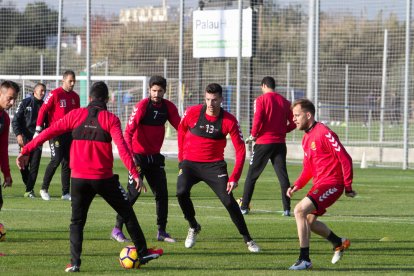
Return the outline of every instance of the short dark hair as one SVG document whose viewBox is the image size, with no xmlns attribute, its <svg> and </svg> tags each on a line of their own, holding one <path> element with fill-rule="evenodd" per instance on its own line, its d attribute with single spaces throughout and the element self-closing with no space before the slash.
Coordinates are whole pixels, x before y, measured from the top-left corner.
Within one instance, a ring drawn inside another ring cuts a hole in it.
<svg viewBox="0 0 414 276">
<path fill-rule="evenodd" d="M 9 89 L 11 88 L 15 90 L 17 94 L 18 93 L 20 92 L 20 88 L 18 84 L 16 82 L 8 80 L 4 80 L 6 81 L 1 82 L 0 87 L 0 89 L 7 88 L 5 89 Z"/>
<path fill-rule="evenodd" d="M 267 76 L 262 79 L 261 85 L 265 85 L 270 88 L 273 89 L 277 88 L 276 87 L 276 83 L 274 78 L 269 76 Z"/>
<path fill-rule="evenodd" d="M 69 75 L 70 75 L 75 78 L 76 78 L 76 76 L 74 72 L 75 71 L 70 70 L 66 70 L 63 74 L 63 79 L 64 79 Z"/>
<path fill-rule="evenodd" d="M 46 85 L 43 83 L 39 82 L 34 86 L 33 91 L 34 91 L 40 86 L 42 86 L 45 91 L 46 89 Z"/>
<path fill-rule="evenodd" d="M 292 109 L 293 108 L 298 105 L 300 105 L 302 110 L 305 112 L 309 112 L 313 115 L 311 116 L 315 116 L 315 107 L 313 103 L 309 100 L 305 98 L 303 98 L 301 99 L 295 100 L 292 105 Z"/>
<path fill-rule="evenodd" d="M 219 93 L 219 96 L 222 96 L 222 89 L 221 85 L 220 85 L 216 83 L 210 83 L 212 84 L 208 84 L 205 90 L 206 93 L 215 94 Z"/>
<path fill-rule="evenodd" d="M 109 94 L 107 85 L 102 81 L 98 81 L 100 82 L 95 82 L 92 86 L 90 90 L 90 96 L 92 100 L 106 101 L 109 97 Z"/>
<path fill-rule="evenodd" d="M 155 85 L 157 85 L 161 87 L 165 90 L 166 90 L 167 82 L 165 78 L 161 76 L 157 75 L 154 75 L 153 77 L 152 75 L 149 81 L 149 86 L 150 88 Z"/>
</svg>

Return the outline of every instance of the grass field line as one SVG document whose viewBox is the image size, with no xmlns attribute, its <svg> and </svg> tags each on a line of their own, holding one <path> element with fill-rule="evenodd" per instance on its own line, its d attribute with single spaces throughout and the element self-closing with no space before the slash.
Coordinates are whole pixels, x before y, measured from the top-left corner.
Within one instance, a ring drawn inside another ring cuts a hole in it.
<svg viewBox="0 0 414 276">
<path fill-rule="evenodd" d="M 406 224 L 414 224 L 414 218 L 408 217 L 375 216 L 369 215 L 333 215 L 330 214 L 323 216 L 322 221 L 341 222 L 352 222 L 375 223 L 383 223 Z M 260 209 L 253 209 L 251 214 L 247 215 L 248 220 L 263 220 L 286 219 L 290 219 L 282 216 L 273 217 L 275 216 L 262 216 L 262 214 L 281 214 L 283 211 L 275 211 Z M 62 213 L 69 214 L 72 212 L 69 208 L 66 210 L 50 210 L 40 209 L 36 210 L 30 209 L 26 209 L 4 208 L 5 211 L 17 212 L 48 213 Z M 226 220 L 230 218 L 227 213 L 222 213 L 225 215 L 202 215 L 203 218 L 220 219 Z M 196 207 L 194 208 L 223 210 L 224 206 L 197 205 L 193 205 Z M 108 215 L 113 214 L 113 210 L 108 206 L 108 211 L 97 211 L 91 210 L 89 214 L 103 214 Z M 136 202 L 135 205 L 156 205 L 152 202 L 144 202 Z M 153 213 L 139 214 L 138 217 L 145 216 L 145 217 L 154 216 L 155 212 Z M 169 217 L 182 218 L 182 215 L 174 215 L 170 214 Z M 170 204 L 170 206 L 179 208 L 178 204 Z M 254 216 L 256 212 L 258 216 Z"/>
</svg>

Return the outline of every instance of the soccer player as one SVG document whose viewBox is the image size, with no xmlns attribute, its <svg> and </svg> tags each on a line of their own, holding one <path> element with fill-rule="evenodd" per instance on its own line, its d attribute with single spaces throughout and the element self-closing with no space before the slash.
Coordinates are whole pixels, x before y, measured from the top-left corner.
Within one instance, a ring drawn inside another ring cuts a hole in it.
<svg viewBox="0 0 414 276">
<path fill-rule="evenodd" d="M 291 205 L 290 204 L 290 199 L 286 194 L 287 190 L 290 186 L 286 165 L 286 158 L 287 150 L 285 140 L 286 134 L 296 128 L 290 107 L 291 103 L 275 91 L 276 83 L 274 78 L 268 76 L 263 78 L 261 85 L 262 95 L 257 98 L 254 103 L 254 115 L 252 128 L 250 137 L 246 139 L 246 143 L 255 142 L 245 183 L 243 196 L 240 207 L 242 214 L 248 214 L 249 210 L 248 207 L 252 198 L 256 182 L 268 163 L 269 159 L 278 178 L 281 188 L 284 216 L 290 216 Z"/>
<path fill-rule="evenodd" d="M 12 186 L 12 177 L 10 171 L 8 149 L 8 141 L 10 126 L 10 117 L 6 111 L 10 109 L 13 106 L 17 99 L 18 94 L 20 90 L 19 86 L 15 82 L 6 80 L 6 81 L 1 82 L 0 87 L 0 168 L 3 174 L 4 178 L 4 182 L 0 182 L 4 188 Z M 0 185 L 0 211 L 3 205 L 2 191 L 2 187 Z"/>
<path fill-rule="evenodd" d="M 260 248 L 252 239 L 247 228 L 246 223 L 232 192 L 238 185 L 238 181 L 242 172 L 246 152 L 242 134 L 237 119 L 232 115 L 221 108 L 222 99 L 222 88 L 219 84 L 211 83 L 205 88 L 205 104 L 196 105 L 188 108 L 183 116 L 178 129 L 178 149 L 179 171 L 177 183 L 177 198 L 183 213 L 190 226 L 185 243 L 186 249 L 195 246 L 196 237 L 202 229 L 196 219 L 194 207 L 190 195 L 191 188 L 200 181 L 204 181 L 216 194 L 229 213 L 232 220 L 247 245 L 249 252 L 259 252 Z M 224 159 L 224 149 L 226 145 L 226 137 L 229 133 L 236 152 L 235 165 L 232 174 L 228 177 L 227 165 Z"/>
<path fill-rule="evenodd" d="M 293 193 L 301 189 L 313 178 L 313 185 L 306 197 L 301 200 L 295 207 L 294 211 L 298 232 L 300 247 L 299 260 L 288 269 L 293 270 L 303 270 L 311 268 L 312 264 L 309 255 L 309 248 L 311 232 L 319 235 L 332 243 L 334 250 L 334 254 L 331 262 L 334 264 L 340 260 L 344 252 L 350 245 L 350 239 L 338 237 L 329 227 L 317 219 L 326 212 L 326 209 L 337 201 L 345 189 L 345 195 L 349 197 L 353 197 L 357 194 L 352 189 L 353 171 L 351 158 L 339 140 L 338 136 L 334 132 L 324 125 L 315 120 L 315 107 L 313 103 L 306 99 L 301 99 L 293 103 L 293 109 L 294 121 L 299 129 L 305 132 L 302 142 L 302 146 L 304 151 L 303 170 L 293 186 L 288 189 L 287 196 L 292 197 Z"/>
<path fill-rule="evenodd" d="M 30 141 L 31 141 L 35 132 L 36 122 L 39 110 L 43 103 L 46 87 L 43 83 L 37 83 L 34 88 L 32 95 L 22 100 L 18 106 L 12 122 L 13 131 L 16 136 L 18 144 L 21 148 Z M 24 197 L 35 198 L 34 187 L 37 178 L 40 162 L 42 151 L 42 146 L 34 150 L 30 155 L 28 166 L 21 170 L 22 179 L 26 187 L 26 192 L 24 193 Z"/>
<path fill-rule="evenodd" d="M 164 140 L 165 132 L 165 124 L 168 120 L 175 129 L 177 129 L 180 121 L 180 117 L 176 106 L 171 102 L 163 98 L 165 93 L 167 84 L 166 79 L 161 76 L 152 76 L 149 81 L 149 97 L 138 102 L 135 107 L 131 115 L 125 130 L 124 137 L 130 150 L 134 155 L 135 164 L 138 166 L 141 178 L 145 177 L 155 197 L 158 229 L 157 237 L 157 241 L 176 242 L 166 231 L 168 211 L 168 195 L 166 174 L 165 169 L 165 157 L 160 152 L 161 147 Z M 111 238 L 121 243 L 127 241 L 122 231 L 123 220 L 121 216 L 117 215 L 116 224 L 112 231 Z M 132 205 L 136 202 L 140 194 L 135 188 L 136 183 L 129 173 L 128 184 L 128 197 Z"/>
<path fill-rule="evenodd" d="M 78 94 L 73 89 L 76 81 L 74 72 L 69 70 L 63 73 L 63 77 L 62 86 L 48 93 L 48 95 L 39 111 L 36 123 L 36 131 L 34 137 L 38 135 L 43 130 L 43 126 L 46 122 L 50 125 L 60 119 L 70 111 L 80 107 L 80 99 Z M 71 174 L 69 166 L 69 151 L 72 140 L 71 133 L 63 133 L 59 136 L 54 138 L 49 141 L 51 152 L 51 160 L 46 169 L 40 193 L 42 200 L 50 200 L 50 196 L 48 192 L 49 186 L 55 172 L 59 165 L 61 163 L 62 200 L 71 200 L 70 189 L 70 174 Z"/>
<path fill-rule="evenodd" d="M 137 249 L 141 265 L 153 259 L 157 258 L 162 254 L 162 250 L 148 249 L 145 238 L 132 207 L 127 198 L 125 191 L 119 183 L 118 176 L 113 174 L 113 168 L 112 139 L 117 146 L 120 157 L 136 182 L 136 187 L 138 191 L 146 189 L 134 164 L 133 158 L 124 140 L 119 118 L 107 110 L 108 88 L 104 82 L 97 82 L 91 86 L 90 97 L 91 101 L 87 107 L 74 110 L 65 115 L 62 119 L 57 121 L 45 130 L 23 148 L 17 159 L 17 163 L 20 169 L 26 164 L 29 158 L 28 154 L 45 141 L 63 133 L 71 132 L 73 136 L 73 142 L 70 148 L 72 176 L 72 213 L 70 229 L 70 240 L 71 262 L 66 268 L 65 272 L 76 272 L 80 271 L 83 236 L 83 231 L 87 216 L 89 207 L 96 194 L 100 195 L 124 220 L 128 231 Z"/>
</svg>

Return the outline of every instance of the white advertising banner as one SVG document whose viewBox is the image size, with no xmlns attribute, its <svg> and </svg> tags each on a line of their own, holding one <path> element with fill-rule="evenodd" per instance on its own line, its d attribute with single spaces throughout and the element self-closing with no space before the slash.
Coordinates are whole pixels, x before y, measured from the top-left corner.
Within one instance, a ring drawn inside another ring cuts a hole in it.
<svg viewBox="0 0 414 276">
<path fill-rule="evenodd" d="M 193 12 L 193 57 L 196 58 L 221 57 L 237 57 L 238 53 L 239 14 L 239 12 L 236 8 L 235 10 L 207 10 L 205 11 L 197 10 Z M 242 57 L 252 57 L 252 9 L 248 8 L 243 10 L 242 37 Z"/>
</svg>

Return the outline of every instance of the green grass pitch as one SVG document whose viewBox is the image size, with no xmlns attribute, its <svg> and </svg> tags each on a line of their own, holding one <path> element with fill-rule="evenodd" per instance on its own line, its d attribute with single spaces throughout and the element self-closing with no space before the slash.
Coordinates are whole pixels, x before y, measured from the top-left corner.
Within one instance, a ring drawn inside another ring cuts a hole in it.
<svg viewBox="0 0 414 276">
<path fill-rule="evenodd" d="M 205 183 L 199 183 L 193 188 L 192 193 L 198 220 L 202 226 L 202 231 L 199 235 L 195 247 L 189 250 L 183 247 L 188 228 L 175 197 L 177 166 L 176 160 L 167 160 L 166 166 L 169 189 L 169 221 L 167 229 L 178 241 L 174 245 L 156 241 L 156 223 L 154 199 L 150 191 L 140 197 L 134 207 L 138 218 L 150 246 L 162 247 L 166 253 L 161 258 L 150 263 L 139 270 L 125 270 L 118 265 L 117 256 L 124 245 L 108 239 L 115 220 L 115 213 L 99 196 L 92 203 L 85 228 L 81 272 L 87 275 L 117 275 L 134 273 L 141 275 L 280 275 L 310 273 L 316 275 L 334 275 L 378 274 L 385 275 L 414 274 L 414 171 L 375 168 L 354 170 L 354 188 L 359 195 L 353 199 L 342 197 L 321 219 L 339 235 L 351 238 L 352 245 L 337 265 L 331 265 L 332 249 L 330 243 L 313 234 L 311 241 L 311 257 L 314 267 L 311 272 L 291 272 L 286 269 L 298 258 L 298 241 L 294 217 L 281 217 L 280 189 L 276 176 L 269 165 L 257 182 L 252 202 L 252 212 L 245 217 L 250 233 L 263 250 L 257 254 L 249 253 L 225 209 Z M 52 200 L 47 202 L 40 199 L 39 190 L 45 167 L 49 159 L 43 158 L 37 183 L 35 187 L 36 199 L 23 198 L 24 190 L 20 175 L 15 166 L 15 157 L 10 157 L 14 182 L 12 188 L 3 190 L 4 204 L 0 219 L 7 229 L 6 241 L 0 243 L 0 252 L 7 255 L 0 258 L 0 275 L 56 275 L 64 272 L 65 265 L 69 262 L 69 244 L 70 202 L 60 200 L 60 167 L 53 179 L 50 190 Z M 115 170 L 125 185 L 127 173 L 120 161 L 116 159 Z M 288 168 L 291 182 L 297 177 L 301 169 L 300 165 L 288 163 Z M 246 163 L 240 186 L 234 193 L 236 198 L 242 195 L 244 180 L 248 164 Z M 292 202 L 292 208 L 309 188 L 309 185 L 296 194 Z"/>
</svg>

